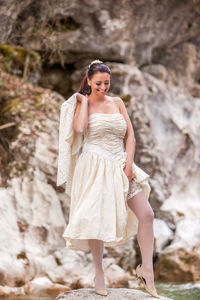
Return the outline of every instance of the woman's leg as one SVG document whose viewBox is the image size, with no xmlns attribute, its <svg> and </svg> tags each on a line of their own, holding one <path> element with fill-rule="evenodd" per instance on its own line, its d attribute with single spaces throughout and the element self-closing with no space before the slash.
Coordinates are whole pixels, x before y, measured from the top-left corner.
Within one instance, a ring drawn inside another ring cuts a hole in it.
<svg viewBox="0 0 200 300">
<path fill-rule="evenodd" d="M 138 229 L 137 238 L 140 248 L 142 259 L 141 273 L 146 280 L 148 288 L 154 287 L 153 261 L 153 252 L 154 240 L 153 225 L 154 213 L 143 191 L 142 191 L 137 194 L 128 200 L 128 205 L 135 214 L 138 219 Z"/>
<path fill-rule="evenodd" d="M 103 256 L 103 250 L 104 248 L 103 241 L 94 239 L 90 239 L 88 240 L 91 251 L 93 257 L 93 261 L 95 269 L 95 285 L 97 289 L 105 289 L 104 273 L 102 264 Z"/>
</svg>

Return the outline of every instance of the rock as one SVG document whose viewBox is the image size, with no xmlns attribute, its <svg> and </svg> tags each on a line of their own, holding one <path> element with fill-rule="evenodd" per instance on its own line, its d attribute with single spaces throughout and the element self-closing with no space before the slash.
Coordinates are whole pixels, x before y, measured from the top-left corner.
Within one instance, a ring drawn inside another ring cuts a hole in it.
<svg viewBox="0 0 200 300">
<path fill-rule="evenodd" d="M 200 159 L 198 158 L 199 154 L 194 152 L 194 161 L 188 171 L 188 173 L 192 172 L 193 176 L 189 176 L 185 174 L 185 180 L 182 171 L 184 172 L 184 166 L 178 170 L 177 168 L 178 177 L 181 178 L 182 176 L 182 183 L 177 189 L 175 185 L 171 190 L 171 194 L 165 201 L 162 205 L 161 208 L 162 211 L 169 212 L 173 215 L 175 220 L 179 221 L 180 219 L 184 217 L 188 219 L 192 219 L 193 218 L 198 219 L 200 215 L 200 210 L 199 195 L 200 185 L 199 181 L 200 175 L 200 171 L 198 167 L 198 162 L 196 165 L 195 160 L 197 161 Z M 195 121 L 198 123 L 198 120 Z"/>
<path fill-rule="evenodd" d="M 148 294 L 145 292 L 139 290 L 120 288 L 109 288 L 108 290 L 108 294 L 105 299 L 112 300 L 129 300 L 127 299 L 134 300 L 138 300 L 147 299 L 152 300 L 152 296 Z M 69 300 L 82 299 L 93 300 L 98 299 L 101 297 L 95 293 L 94 289 L 77 289 L 79 290 L 75 290 L 67 292 L 61 294 L 56 297 L 56 300 L 66 300 L 71 299 Z M 170 300 L 170 298 L 162 297 L 161 295 L 160 299 L 163 300 Z"/>
<path fill-rule="evenodd" d="M 0 43 L 2 44 L 7 39 L 9 35 L 12 31 L 14 23 L 16 20 L 21 11 L 23 11 L 24 10 L 26 6 L 30 5 L 30 4 L 32 0 L 25 1 L 27 2 L 25 3 L 21 3 L 18 5 L 16 5 L 16 1 L 14 0 L 12 0 L 8 5 L 8 2 L 3 0 L 3 2 L 1 2 L 1 36 Z"/>
<path fill-rule="evenodd" d="M 173 10 L 170 6 L 170 1 L 166 1 L 158 4 L 155 0 L 145 6 L 137 3 L 132 3 L 129 1 L 124 1 L 120 6 L 114 6 L 114 0 L 108 5 L 103 1 L 95 0 L 92 7 L 89 1 L 82 3 L 76 0 L 71 4 L 69 0 L 59 1 L 58 6 L 54 3 L 50 6 L 44 4 L 43 2 L 27 1 L 16 6 L 16 0 L 12 0 L 11 4 L 8 6 L 5 0 L 1 2 L 1 31 L 0 40 L 3 44 L 7 39 L 15 43 L 22 43 L 25 47 L 27 44 L 30 48 L 45 52 L 50 56 L 51 62 L 55 63 L 62 60 L 66 63 L 79 61 L 84 58 L 100 56 L 105 59 L 112 55 L 112 60 L 124 62 L 135 61 L 137 65 L 143 65 L 153 61 L 157 63 L 163 60 L 165 56 L 177 49 L 176 58 L 180 52 L 179 47 L 181 48 L 183 43 L 191 40 L 197 43 L 199 23 L 198 12 L 198 2 L 194 1 L 189 3 L 185 2 L 180 5 L 178 1 L 174 1 Z M 178 66 L 179 62 L 174 61 L 174 55 L 172 55 L 170 63 Z M 152 6 L 156 14 L 152 14 Z M 156 16 L 160 15 L 159 23 Z M 163 32 L 162 36 L 157 33 Z M 17 10 L 12 8 L 17 6 Z M 34 27 L 35 31 L 30 29 Z M 90 45 L 88 48 L 88 41 Z M 181 30 L 179 24 L 181 24 Z"/>
<path fill-rule="evenodd" d="M 126 284 L 132 277 L 129 273 L 124 271 L 120 266 L 116 265 L 115 261 L 113 258 L 113 263 L 109 265 L 109 266 L 105 268 L 105 274 L 107 286 L 113 287 L 117 287 L 117 288 L 126 286 Z"/>
<path fill-rule="evenodd" d="M 170 229 L 165 221 L 155 218 L 154 221 L 154 230 L 155 244 L 156 252 L 161 252 L 164 247 L 172 240 L 174 236 L 173 235 L 173 231 Z"/>
<path fill-rule="evenodd" d="M 27 283 L 24 289 L 26 294 L 37 296 L 43 295 L 44 296 L 55 296 L 60 292 L 69 291 L 70 289 L 63 285 L 59 284 L 52 283 L 48 278 L 44 277 L 39 277 Z"/>
<path fill-rule="evenodd" d="M 18 293 L 23 290 L 11 290 L 10 287 L 20 287 L 24 286 L 35 278 L 42 277 L 52 276 L 53 280 L 51 290 L 58 292 L 69 287 L 71 283 L 63 288 L 60 280 L 66 278 L 67 271 L 61 261 L 61 256 L 66 256 L 66 249 L 64 249 L 65 253 L 60 253 L 60 260 L 57 251 L 63 249 L 65 245 L 62 234 L 66 225 L 66 214 L 68 210 L 68 205 L 66 197 L 61 190 L 57 194 L 55 186 L 56 163 L 58 143 L 58 128 L 59 122 L 58 117 L 60 104 L 65 100 L 59 95 L 32 85 L 5 73 L 1 72 L 1 78 L 7 97 L 5 102 L 0 98 L 1 107 L 4 113 L 1 112 L 1 120 L 3 121 L 8 117 L 16 122 L 15 126 L 2 131 L 1 139 L 5 138 L 9 146 L 10 152 L 6 152 L 5 145 L 3 149 L 6 159 L 2 162 L 3 166 L 3 172 L 1 172 L 0 205 L 0 220 L 2 231 L 1 238 L 0 261 L 0 284 L 8 287 L 8 293 Z M 73 256 L 68 253 L 68 258 L 71 262 L 78 261 L 77 256 Z M 42 289 L 35 289 L 42 293 Z M 32 289 L 26 289 L 28 293 Z M 8 153 L 12 153 L 11 158 Z M 15 94 L 15 100 L 12 100 Z"/>
<path fill-rule="evenodd" d="M 166 65 L 171 74 L 171 78 L 174 83 L 180 83 L 180 77 L 184 82 L 184 84 L 188 86 L 190 82 L 195 82 L 196 72 L 200 65 L 197 55 L 197 50 L 196 46 L 191 43 L 184 42 L 174 47 L 169 49 L 167 46 L 165 49 L 163 49 L 162 55 L 159 51 L 162 49 L 159 49 L 158 53 L 161 64 Z M 156 61 L 158 60 L 157 53 L 157 49 L 154 49 L 154 60 Z M 169 77 L 168 80 L 170 79 Z"/>
<path fill-rule="evenodd" d="M 172 243 L 162 251 L 159 255 L 159 259 L 156 265 L 155 270 L 155 277 L 161 280 L 170 281 L 183 282 L 200 281 L 200 221 L 196 219 L 181 219 L 177 224 L 176 232 L 175 237 Z"/>
<path fill-rule="evenodd" d="M 44 68 L 41 70 L 38 82 L 39 85 L 45 88 L 48 88 L 52 90 L 57 91 L 67 99 L 69 95 L 73 93 L 73 90 L 71 90 L 71 70 L 69 66 L 69 68 L 61 69 L 59 65 L 57 68 L 55 67 Z"/>
<path fill-rule="evenodd" d="M 174 1 L 173 9 L 169 0 L 159 4 L 154 0 L 144 5 L 126 0 L 117 7 L 114 0 L 110 1 L 109 5 L 103 1 L 95 0 L 92 7 L 89 0 L 82 2 L 75 0 L 72 5 L 70 0 L 61 0 L 57 3 L 53 3 L 49 6 L 41 2 L 30 0 L 18 4 L 17 0 L 11 0 L 8 5 L 7 1 L 3 0 L 0 5 L 1 15 L 1 21 L 0 44 L 16 44 L 40 52 L 46 64 L 55 66 L 61 65 L 63 69 L 67 65 L 73 65 L 77 69 L 87 64 L 92 59 L 98 58 L 107 61 L 117 61 L 127 64 L 132 63 L 136 66 L 147 70 L 158 78 L 179 84 L 183 79 L 186 86 L 199 84 L 199 34 L 200 21 L 198 17 L 199 11 L 198 1 L 182 2 Z M 152 6 L 154 11 L 152 15 Z"/>
<path fill-rule="evenodd" d="M 104 264 L 107 269 L 107 260 L 111 260 L 112 263 L 114 262 L 118 265 L 125 271 L 131 272 L 134 268 L 137 262 L 136 259 L 135 241 L 135 237 L 133 237 L 123 245 L 118 247 L 110 248 L 106 248 L 105 250 L 105 254 L 106 258 L 104 258 Z M 112 258 L 113 259 L 115 260 L 112 261 Z"/>
<path fill-rule="evenodd" d="M 14 296 L 20 296 L 25 295 L 24 287 L 15 287 L 1 286 L 0 284 L 0 295 L 1 297 Z"/>
<path fill-rule="evenodd" d="M 22 77 L 27 80 L 31 81 L 32 83 L 36 83 L 38 80 L 38 76 L 41 65 L 40 55 L 37 52 L 28 50 L 23 47 L 16 46 L 4 44 L 0 46 L 0 53 L 1 69 L 12 74 Z"/>
<path fill-rule="evenodd" d="M 166 66 L 165 68 L 162 64 L 152 65 L 154 64 L 150 64 L 146 66 L 140 68 L 143 72 L 147 72 L 152 75 L 161 80 L 166 81 L 167 81 L 168 76 L 168 72 L 166 68 Z"/>
</svg>

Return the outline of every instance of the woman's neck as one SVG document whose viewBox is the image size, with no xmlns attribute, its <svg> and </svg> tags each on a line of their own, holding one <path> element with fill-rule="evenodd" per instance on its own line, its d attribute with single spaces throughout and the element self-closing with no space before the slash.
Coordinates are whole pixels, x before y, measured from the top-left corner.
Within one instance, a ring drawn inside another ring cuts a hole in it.
<svg viewBox="0 0 200 300">
<path fill-rule="evenodd" d="M 106 95 L 97 95 L 93 93 L 91 93 L 88 97 L 88 98 L 90 102 L 94 102 L 98 103 L 103 102 L 106 100 Z"/>
</svg>

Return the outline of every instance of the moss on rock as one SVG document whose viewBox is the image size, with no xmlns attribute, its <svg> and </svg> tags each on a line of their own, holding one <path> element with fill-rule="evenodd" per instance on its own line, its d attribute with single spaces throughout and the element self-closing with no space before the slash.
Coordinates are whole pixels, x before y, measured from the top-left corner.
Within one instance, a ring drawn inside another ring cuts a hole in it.
<svg viewBox="0 0 200 300">
<path fill-rule="evenodd" d="M 1 53 L 0 62 L 0 68 L 5 71 L 11 73 L 23 76 L 28 74 L 32 72 L 35 72 L 39 69 L 41 65 L 41 61 L 40 56 L 37 52 L 29 50 L 23 47 L 5 44 L 1 44 L 3 45 L 0 45 L 0 55 Z"/>
<path fill-rule="evenodd" d="M 131 95 L 127 94 L 121 94 L 120 97 L 123 101 L 126 107 L 128 107 L 129 103 L 130 103 Z"/>
<path fill-rule="evenodd" d="M 0 160 L 0 166 L 2 170 L 1 175 L 1 186 L 7 186 L 7 180 L 15 176 L 19 176 L 28 169 L 28 163 L 30 156 L 32 156 L 35 150 L 35 141 L 38 137 L 38 132 L 47 130 L 45 126 L 45 120 L 50 118 L 55 118 L 55 116 L 59 110 L 60 101 L 62 97 L 57 94 L 53 97 L 54 93 L 50 90 L 47 90 L 31 84 L 17 77 L 4 72 L 0 69 L 0 93 L 0 154 L 4 158 Z"/>
</svg>

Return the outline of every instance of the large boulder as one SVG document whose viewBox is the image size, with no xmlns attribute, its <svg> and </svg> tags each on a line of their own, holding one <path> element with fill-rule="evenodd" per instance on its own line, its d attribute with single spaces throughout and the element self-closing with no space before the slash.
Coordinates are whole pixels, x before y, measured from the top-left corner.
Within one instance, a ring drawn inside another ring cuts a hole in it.
<svg viewBox="0 0 200 300">
<path fill-rule="evenodd" d="M 153 297 L 145 292 L 139 290 L 120 288 L 115 289 L 113 288 L 109 288 L 108 290 L 108 294 L 105 299 L 112 300 L 143 300 L 143 299 L 147 300 L 151 300 L 152 298 Z M 82 300 L 83 299 L 88 300 L 92 300 L 99 299 L 100 296 L 95 293 L 94 290 L 90 289 L 78 289 L 80 290 L 75 290 L 67 292 L 61 294 L 56 297 L 56 300 L 74 300 L 78 299 Z M 170 298 L 168 298 L 160 296 L 160 300 L 170 300 Z"/>
<path fill-rule="evenodd" d="M 156 265 L 156 269 L 155 276 L 161 280 L 166 281 L 188 282 L 195 281 L 200 281 L 200 221 L 196 219 L 181 219 L 177 224 L 176 232 L 175 237 L 171 245 L 165 248 L 160 254 L 158 264 Z"/>
</svg>

